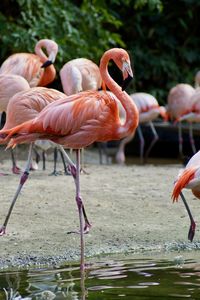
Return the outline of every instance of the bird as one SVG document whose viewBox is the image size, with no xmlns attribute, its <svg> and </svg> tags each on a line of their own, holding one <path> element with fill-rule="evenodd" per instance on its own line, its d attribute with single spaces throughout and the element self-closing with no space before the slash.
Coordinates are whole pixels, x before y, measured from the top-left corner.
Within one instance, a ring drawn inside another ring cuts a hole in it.
<svg viewBox="0 0 200 300">
<path fill-rule="evenodd" d="M 82 91 L 91 90 L 96 90 L 100 89 L 102 84 L 102 80 L 98 65 L 95 64 L 92 60 L 85 58 L 77 58 L 71 60 L 64 64 L 59 73 L 64 93 L 69 96 L 70 95 L 78 93 Z"/>
<path fill-rule="evenodd" d="M 27 81 L 22 77 L 18 75 L 8 74 L 6 75 L 0 75 L 0 112 L 7 112 L 7 107 L 9 102 L 12 97 L 13 96 L 19 92 L 24 91 L 26 91 L 30 89 L 30 87 Z M 15 175 L 20 173 L 20 169 L 17 165 L 14 153 L 12 149 L 11 150 L 12 167 L 12 171 Z M 1 173 L 1 175 L 6 175 L 2 173 Z"/>
<path fill-rule="evenodd" d="M 0 132 L 2 134 L 6 134 L 10 140 L 8 147 L 13 147 L 17 144 L 22 143 L 33 142 L 38 139 L 48 139 L 67 148 L 73 148 L 76 152 L 76 166 L 70 165 L 72 174 L 76 183 L 76 195 L 75 197 L 79 213 L 81 254 L 80 263 L 81 269 L 84 269 L 84 233 L 89 231 L 91 225 L 88 221 L 85 210 L 80 191 L 80 149 L 88 146 L 97 141 L 102 142 L 121 139 L 131 134 L 135 131 L 138 125 L 139 117 L 138 110 L 131 98 L 124 90 L 130 80 L 133 76 L 130 59 L 127 50 L 120 48 L 112 48 L 104 52 L 100 61 L 100 71 L 102 79 L 107 87 L 120 101 L 126 112 L 126 120 L 122 123 L 119 117 L 119 111 L 117 103 L 113 97 L 105 91 L 84 91 L 56 101 L 50 104 L 40 112 L 36 118 L 22 124 L 9 130 Z M 108 71 L 108 64 L 112 59 L 122 73 L 123 77 L 123 84 L 121 88 L 111 77 Z M 85 220 L 85 226 L 83 223 L 83 217 Z"/>
<path fill-rule="evenodd" d="M 182 191 L 184 188 L 189 189 L 191 189 L 193 195 L 199 199 L 200 199 L 200 151 L 199 151 L 191 157 L 184 169 L 182 169 L 179 173 L 174 185 L 172 196 L 173 201 L 178 201 L 179 196 L 180 196 L 185 206 L 189 216 L 190 220 L 190 227 L 188 235 L 188 238 L 191 242 L 193 239 L 195 234 L 196 224 L 193 217 Z"/>
<path fill-rule="evenodd" d="M 8 130 L 13 127 L 26 121 L 36 118 L 45 106 L 57 100 L 66 98 L 65 94 L 54 89 L 50 89 L 45 87 L 35 87 L 18 93 L 13 96 L 10 100 L 7 107 L 7 117 L 6 122 L 2 130 Z M 10 206 L 8 213 L 3 224 L 0 230 L 0 235 L 5 234 L 7 225 L 13 208 L 19 194 L 24 184 L 28 178 L 31 162 L 32 153 L 34 144 L 30 143 L 28 158 L 25 169 L 21 176 L 19 184 Z M 0 138 L 0 144 L 4 144 L 9 141 L 9 137 L 1 133 Z M 71 161 L 67 155 L 65 155 L 65 158 Z"/>
<path fill-rule="evenodd" d="M 183 157 L 183 147 L 182 128 L 182 122 L 181 118 L 182 118 L 189 113 L 192 112 L 192 108 L 194 103 L 192 96 L 195 92 L 195 90 L 191 85 L 183 83 L 180 83 L 170 89 L 167 99 L 167 112 L 168 114 L 170 119 L 176 123 L 178 123 L 178 132 L 179 150 L 179 154 L 182 159 Z M 193 153 L 197 152 L 196 151 L 192 134 L 191 123 L 189 123 L 189 134 L 190 142 Z"/>
<path fill-rule="evenodd" d="M 197 152 L 195 143 L 193 135 L 193 124 L 196 123 L 198 124 L 200 121 L 200 87 L 198 87 L 197 89 L 196 87 L 194 94 L 192 95 L 190 100 L 192 104 L 191 112 L 185 114 L 181 117 L 179 119 L 180 122 L 184 121 L 188 122 L 189 126 L 189 133 L 192 149 L 194 155 Z M 186 162 L 188 160 L 187 158 Z"/>
<path fill-rule="evenodd" d="M 12 74 L 19 75 L 26 79 L 31 87 L 42 86 L 46 86 L 52 82 L 55 79 L 56 73 L 55 67 L 53 65 L 58 51 L 58 47 L 57 43 L 52 40 L 48 39 L 41 39 L 36 43 L 35 48 L 35 53 L 15 53 L 8 57 L 2 64 L 0 68 L 0 74 Z M 48 56 L 47 57 L 43 49 L 44 47 Z"/>
<path fill-rule="evenodd" d="M 137 127 L 137 131 L 139 135 L 140 143 L 140 159 L 143 164 L 144 160 L 145 157 L 145 161 L 146 161 L 151 150 L 153 146 L 156 142 L 158 139 L 158 135 L 154 126 L 152 122 L 154 120 L 160 115 L 164 118 L 166 117 L 166 111 L 164 107 L 160 106 L 158 102 L 154 96 L 148 93 L 141 92 L 135 93 L 134 93 L 130 95 L 137 107 L 139 112 L 139 126 Z M 115 156 L 117 163 L 122 164 L 126 163 L 125 162 L 125 146 L 133 139 L 134 135 L 134 133 L 120 141 L 117 152 Z M 145 143 L 140 124 L 149 124 L 151 130 L 153 134 L 153 139 L 150 144 L 144 156 L 144 149 Z"/>
</svg>

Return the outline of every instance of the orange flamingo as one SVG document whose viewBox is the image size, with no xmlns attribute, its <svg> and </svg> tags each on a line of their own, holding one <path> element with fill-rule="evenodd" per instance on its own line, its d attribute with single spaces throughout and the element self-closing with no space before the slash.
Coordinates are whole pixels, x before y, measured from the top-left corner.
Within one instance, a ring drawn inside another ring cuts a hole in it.
<svg viewBox="0 0 200 300">
<path fill-rule="evenodd" d="M 153 139 L 148 148 L 145 154 L 145 160 L 146 160 L 153 146 L 156 142 L 158 139 L 158 135 L 152 122 L 154 120 L 159 116 L 159 113 L 164 119 L 166 115 L 165 108 L 161 106 L 159 106 L 158 102 L 155 97 L 150 94 L 141 92 L 139 93 L 134 93 L 130 95 L 137 107 L 139 112 L 139 124 L 149 124 L 153 134 Z M 116 154 L 116 161 L 121 164 L 125 163 L 125 148 L 126 144 L 130 142 L 133 138 L 134 137 L 134 133 L 132 133 L 132 134 L 128 136 L 120 142 L 117 153 Z M 144 147 L 145 143 L 144 139 L 140 125 L 139 125 L 137 129 L 139 135 L 140 143 L 140 158 L 141 162 L 143 162 L 144 156 Z"/>
<path fill-rule="evenodd" d="M 196 225 L 190 210 L 182 191 L 184 188 L 191 189 L 191 190 L 195 197 L 199 198 L 200 200 L 200 151 L 198 151 L 189 161 L 184 169 L 180 171 L 177 179 L 175 183 L 172 195 L 173 201 L 178 201 L 179 196 L 181 196 L 181 198 L 185 206 L 189 216 L 191 222 L 189 231 L 188 235 L 188 239 L 192 242 L 195 232 Z"/>
<path fill-rule="evenodd" d="M 45 86 L 52 82 L 55 79 L 56 71 L 53 65 L 58 51 L 58 45 L 52 40 L 46 39 L 42 39 L 36 43 L 35 50 L 35 54 L 31 53 L 17 53 L 13 54 L 6 59 L 3 63 L 0 68 L 0 74 L 14 74 L 19 75 L 25 78 L 28 82 L 31 87 L 41 86 Z M 46 50 L 48 58 L 42 49 L 42 48 Z"/>
<path fill-rule="evenodd" d="M 6 74 L 8 75 L 0 75 L 0 112 L 5 112 L 7 111 L 7 107 L 10 100 L 16 93 L 23 91 L 29 90 L 30 88 L 29 84 L 28 83 L 23 77 L 16 75 L 10 74 Z M 12 165 L 12 172 L 15 174 L 19 174 L 20 170 L 17 165 L 13 151 L 12 149 L 11 151 Z"/>
<path fill-rule="evenodd" d="M 65 147 L 76 149 L 76 168 L 71 164 L 71 172 L 75 179 L 76 183 L 76 200 L 78 208 L 80 225 L 81 251 L 81 268 L 84 268 L 84 232 L 88 232 L 91 225 L 88 221 L 80 193 L 80 149 L 85 147 L 97 141 L 102 142 L 121 139 L 134 132 L 138 125 L 138 109 L 127 93 L 123 90 L 131 77 L 133 76 L 128 53 L 124 49 L 114 48 L 105 52 L 102 57 L 100 63 L 100 72 L 105 84 L 114 94 L 122 104 L 126 112 L 126 120 L 122 123 L 119 117 L 119 111 L 117 103 L 106 91 L 87 91 L 67 97 L 50 104 L 34 119 L 24 123 L 10 130 L 1 131 L 1 134 L 7 134 L 8 138 L 12 138 L 9 143 L 8 148 L 20 143 L 34 142 L 37 139 L 49 139 Z M 108 72 L 108 64 L 111 58 L 122 72 L 124 81 L 123 89 L 111 78 Z M 83 224 L 83 216 L 85 220 L 85 227 Z"/>
<path fill-rule="evenodd" d="M 65 94 L 53 89 L 49 89 L 44 87 L 37 87 L 33 88 L 29 88 L 29 90 L 17 93 L 11 98 L 7 107 L 7 117 L 6 122 L 2 130 L 7 130 L 20 124 L 24 122 L 35 118 L 48 104 L 58 100 L 58 99 L 62 99 L 67 98 Z M 30 143 L 28 158 L 25 169 L 21 176 L 19 184 L 4 222 L 0 230 L 0 235 L 5 234 L 6 228 L 13 208 L 19 194 L 24 184 L 28 178 L 31 162 L 32 153 L 33 149 L 33 143 Z M 9 142 L 9 137 L 2 134 L 0 137 L 0 144 L 3 144 Z M 66 154 L 65 156 L 68 162 L 72 163 L 68 156 Z"/>
<path fill-rule="evenodd" d="M 191 85 L 181 83 L 170 89 L 167 100 L 168 104 L 168 108 L 167 108 L 170 119 L 176 122 L 178 122 L 178 129 L 179 149 L 179 153 L 182 159 L 183 155 L 183 148 L 182 129 L 181 118 L 182 118 L 189 113 L 192 112 L 192 108 L 194 103 L 192 96 L 194 94 L 195 90 Z M 196 151 L 194 144 L 194 140 L 193 139 L 191 121 L 189 124 L 189 132 L 190 142 L 193 153 L 197 152 Z"/>
</svg>

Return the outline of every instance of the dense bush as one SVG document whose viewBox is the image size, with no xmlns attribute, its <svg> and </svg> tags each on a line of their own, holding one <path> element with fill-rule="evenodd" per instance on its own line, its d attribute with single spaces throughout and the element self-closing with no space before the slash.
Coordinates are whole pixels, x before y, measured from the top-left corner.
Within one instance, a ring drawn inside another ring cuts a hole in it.
<svg viewBox="0 0 200 300">
<path fill-rule="evenodd" d="M 130 91 L 145 91 L 154 94 L 161 103 L 165 102 L 166 96 L 170 87 L 178 82 L 187 82 L 193 84 L 194 75 L 200 65 L 199 47 L 200 43 L 199 28 L 200 1 L 192 0 L 179 0 L 175 1 L 165 0 L 114 0 L 100 1 L 39 0 L 0 0 L 0 20 L 1 36 L 0 63 L 10 54 L 16 52 L 33 52 L 36 41 L 42 38 L 49 38 L 55 40 L 59 46 L 59 53 L 56 60 L 56 66 L 57 70 L 70 59 L 78 57 L 87 57 L 98 63 L 103 51 L 112 47 L 125 47 L 129 52 L 134 62 L 135 82 L 130 87 Z M 111 70 L 112 75 L 118 77 L 114 66 Z"/>
</svg>

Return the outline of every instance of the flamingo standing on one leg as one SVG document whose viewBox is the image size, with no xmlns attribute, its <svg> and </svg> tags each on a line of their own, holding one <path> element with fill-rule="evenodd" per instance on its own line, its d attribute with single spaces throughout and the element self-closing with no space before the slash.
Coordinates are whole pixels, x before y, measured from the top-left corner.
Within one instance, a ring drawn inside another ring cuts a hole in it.
<svg viewBox="0 0 200 300">
<path fill-rule="evenodd" d="M 119 110 L 117 102 L 110 94 L 105 91 L 87 91 L 67 97 L 50 104 L 34 119 L 24 123 L 10 130 L 5 131 L 1 131 L 1 134 L 7 134 L 8 138 L 12 138 L 8 146 L 10 147 L 20 143 L 34 142 L 37 139 L 49 139 L 65 147 L 76 149 L 76 169 L 71 164 L 71 171 L 76 181 L 76 200 L 79 213 L 81 245 L 81 268 L 84 268 L 84 231 L 88 230 L 88 226 L 87 220 L 84 228 L 83 219 L 86 215 L 82 200 L 80 193 L 80 183 L 79 179 L 80 173 L 80 149 L 90 145 L 97 141 L 102 142 L 121 139 L 131 134 L 137 129 L 139 119 L 138 110 L 136 106 L 130 97 L 110 76 L 107 67 L 111 58 L 122 72 L 125 83 L 126 85 L 130 77 L 133 76 L 128 53 L 124 49 L 114 48 L 105 52 L 100 61 L 100 72 L 105 84 L 114 94 L 118 98 L 125 110 L 126 114 L 125 122 L 122 123 L 119 117 Z"/>
<path fill-rule="evenodd" d="M 150 94 L 140 92 L 142 93 L 134 93 L 130 95 L 137 107 L 139 112 L 139 124 L 149 124 L 150 127 L 153 134 L 153 139 L 148 148 L 145 154 L 145 161 L 146 161 L 151 150 L 153 146 L 156 142 L 158 139 L 158 135 L 154 126 L 152 122 L 154 120 L 159 116 L 159 114 L 164 118 L 166 113 L 164 107 L 160 106 L 159 106 L 158 102 L 155 97 Z M 126 144 L 130 142 L 133 138 L 134 137 L 134 133 L 132 133 L 132 134 L 126 137 L 125 139 L 121 140 L 116 155 L 116 161 L 121 164 L 125 163 L 125 148 Z M 140 143 L 140 159 L 142 163 L 144 160 L 144 147 L 145 143 L 144 139 L 140 125 L 139 125 L 137 129 L 139 135 Z"/>
<path fill-rule="evenodd" d="M 181 200 L 182 199 L 188 213 L 190 220 L 191 223 L 188 235 L 188 239 L 192 242 L 195 233 L 195 229 L 196 225 L 192 215 L 182 191 L 184 188 L 191 189 L 191 190 L 194 195 L 195 196 L 200 199 L 200 151 L 198 151 L 189 161 L 184 169 L 180 172 L 176 181 L 174 187 L 172 195 L 173 201 L 178 201 L 179 196 L 181 196 Z"/>
<path fill-rule="evenodd" d="M 192 95 L 194 94 L 195 90 L 191 85 L 187 84 L 177 84 L 176 86 L 171 89 L 170 89 L 167 100 L 168 104 L 168 113 L 171 120 L 173 120 L 178 123 L 179 150 L 179 153 L 182 159 L 183 156 L 183 146 L 182 131 L 181 118 L 185 115 L 191 112 L 192 112 L 192 108 L 194 103 L 192 99 Z M 194 141 L 192 135 L 191 123 L 189 123 L 190 127 L 189 129 L 191 130 L 189 132 L 191 147 L 194 154 L 196 151 L 194 144 Z"/>
<path fill-rule="evenodd" d="M 23 77 L 16 75 L 10 74 L 6 74 L 8 75 L 0 75 L 0 112 L 5 112 L 7 111 L 7 107 L 10 100 L 16 93 L 23 91 L 29 90 L 31 88 L 30 87 L 28 83 Z M 12 166 L 12 172 L 15 174 L 19 174 L 20 170 L 17 166 L 13 150 L 11 150 Z"/>
<path fill-rule="evenodd" d="M 53 66 L 58 50 L 58 45 L 52 40 L 46 39 L 42 39 L 36 43 L 35 49 L 35 53 L 17 53 L 13 54 L 6 59 L 3 63 L 0 68 L 0 74 L 14 74 L 19 75 L 25 78 L 28 82 L 31 87 L 41 86 L 45 86 L 52 82 L 55 79 L 56 73 L 55 67 Z M 42 49 L 44 48 L 47 51 L 48 58 Z"/>
</svg>

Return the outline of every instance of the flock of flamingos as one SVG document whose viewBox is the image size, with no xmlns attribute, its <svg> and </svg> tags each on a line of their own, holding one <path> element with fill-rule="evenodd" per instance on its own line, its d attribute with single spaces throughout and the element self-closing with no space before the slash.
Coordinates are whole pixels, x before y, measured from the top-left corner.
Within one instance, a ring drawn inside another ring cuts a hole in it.
<svg viewBox="0 0 200 300">
<path fill-rule="evenodd" d="M 119 163 L 125 163 L 125 146 L 134 136 L 137 129 L 140 139 L 140 156 L 142 160 L 147 158 L 158 137 L 152 121 L 160 115 L 165 119 L 169 118 L 179 124 L 179 149 L 182 153 L 182 141 L 181 122 L 186 120 L 189 124 L 189 131 L 191 144 L 194 154 L 184 169 L 177 177 L 172 195 L 173 200 L 177 202 L 179 195 L 186 206 L 191 222 L 188 238 L 192 241 L 195 231 L 195 223 L 182 192 L 182 188 L 190 188 L 196 197 L 200 198 L 200 152 L 196 152 L 192 131 L 192 124 L 200 121 L 200 71 L 195 76 L 195 88 L 188 84 L 178 84 L 169 91 L 166 107 L 159 106 L 158 102 L 152 95 L 145 93 L 136 93 L 129 95 L 125 92 L 126 87 L 133 75 L 129 55 L 123 48 L 113 48 L 105 52 L 102 56 L 99 67 L 93 62 L 86 58 L 77 58 L 66 63 L 60 71 L 60 77 L 64 93 L 57 90 L 44 87 L 54 81 L 56 74 L 54 64 L 58 50 L 58 45 L 52 40 L 44 39 L 37 42 L 34 53 L 16 53 L 7 58 L 0 67 L 0 111 L 6 113 L 6 118 L 4 126 L 0 131 L 0 144 L 6 144 L 8 149 L 22 143 L 29 143 L 28 159 L 17 189 L 5 220 L 0 230 L 1 235 L 5 234 L 8 221 L 17 198 L 29 174 L 32 164 L 32 155 L 36 145 L 47 141 L 62 154 L 63 161 L 67 161 L 68 169 L 73 177 L 76 188 L 76 193 L 75 197 L 79 213 L 81 248 L 81 269 L 84 269 L 84 234 L 90 230 L 91 225 L 87 217 L 80 191 L 80 175 L 81 167 L 80 150 L 96 142 L 106 143 L 107 141 L 120 140 L 115 160 Z M 111 59 L 122 72 L 123 82 L 120 87 L 108 73 L 108 64 Z M 144 140 L 140 126 L 143 123 L 149 123 L 154 137 L 144 155 Z M 74 149 L 76 153 L 76 162 L 74 163 L 66 153 L 65 148 Z M 20 173 L 13 156 L 13 173 Z"/>
</svg>

